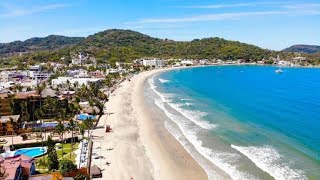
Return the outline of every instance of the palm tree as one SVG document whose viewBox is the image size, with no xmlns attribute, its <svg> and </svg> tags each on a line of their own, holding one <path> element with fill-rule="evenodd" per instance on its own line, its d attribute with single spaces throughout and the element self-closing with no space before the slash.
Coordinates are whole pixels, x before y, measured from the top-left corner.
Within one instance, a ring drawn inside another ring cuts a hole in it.
<svg viewBox="0 0 320 180">
<path fill-rule="evenodd" d="M 64 126 L 61 122 L 61 120 L 58 125 L 56 127 L 56 131 L 59 135 L 62 140 L 62 150 L 61 148 L 62 152 L 62 160 L 64 155 L 63 146 L 63 135 L 65 131 L 65 127 Z"/>
<path fill-rule="evenodd" d="M 67 89 L 69 92 L 71 88 L 71 84 L 69 80 L 67 79 L 66 83 L 67 87 Z"/>
<path fill-rule="evenodd" d="M 52 117 L 54 112 L 56 116 L 58 109 L 58 102 L 57 100 L 50 97 L 50 96 L 46 98 L 44 104 L 44 109 L 46 109 L 46 113 L 47 111 L 49 117 Z"/>
<path fill-rule="evenodd" d="M 23 86 L 22 88 L 21 84 L 16 84 L 15 87 L 16 90 L 20 92 L 21 90 L 22 92 Z"/>
<path fill-rule="evenodd" d="M 74 134 L 75 133 L 73 133 L 76 126 L 76 124 L 74 120 L 72 119 L 74 118 L 70 118 L 69 121 L 68 126 L 68 130 L 71 130 L 71 147 L 70 160 L 71 160 L 73 149 L 74 141 L 73 143 Z"/>
<path fill-rule="evenodd" d="M 38 95 L 39 93 L 40 96 L 40 109 L 42 106 L 42 95 L 41 95 L 46 86 L 43 82 L 42 84 L 38 85 L 37 84 L 36 90 Z"/>
<path fill-rule="evenodd" d="M 78 89 L 79 83 L 77 80 L 76 83 L 75 81 L 73 85 L 75 90 Z"/>
<path fill-rule="evenodd" d="M 82 137 L 84 137 L 85 132 L 85 128 L 86 128 L 85 124 L 80 124 L 79 127 L 79 131 Z"/>
<path fill-rule="evenodd" d="M 36 120 L 35 119 L 35 107 L 36 101 L 37 101 L 35 96 L 33 96 L 31 97 L 32 107 L 32 121 Z"/>
<path fill-rule="evenodd" d="M 87 118 L 84 122 L 85 126 L 87 129 L 88 136 L 88 140 L 90 140 L 90 131 L 93 126 L 93 122 L 92 118 L 87 117 Z"/>
<path fill-rule="evenodd" d="M 21 120 L 24 122 L 28 122 L 30 119 L 28 111 L 28 102 L 26 101 L 18 101 L 17 103 L 18 105 L 16 106 L 20 107 L 21 113 Z M 15 113 L 15 109 L 16 105 L 17 104 L 13 103 L 13 107 L 12 108 L 14 111 Z"/>
<path fill-rule="evenodd" d="M 42 146 L 43 148 L 43 135 L 42 122 L 43 112 L 41 108 L 39 108 L 39 110 L 38 108 L 34 114 L 36 115 L 36 116 L 40 121 L 41 126 L 40 127 L 41 138 Z"/>
<path fill-rule="evenodd" d="M 11 135 L 12 139 L 12 146 L 13 148 L 13 143 L 14 129 L 14 121 L 12 117 L 9 117 L 10 123 L 12 127 L 12 131 L 13 130 Z"/>
</svg>

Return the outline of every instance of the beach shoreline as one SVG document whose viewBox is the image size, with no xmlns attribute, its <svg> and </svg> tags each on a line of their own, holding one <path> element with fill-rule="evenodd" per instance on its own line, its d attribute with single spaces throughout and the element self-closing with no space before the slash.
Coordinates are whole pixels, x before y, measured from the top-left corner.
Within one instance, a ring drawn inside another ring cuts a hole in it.
<svg viewBox="0 0 320 180">
<path fill-rule="evenodd" d="M 103 175 L 102 179 L 158 179 L 208 179 L 207 175 L 204 170 L 192 157 L 176 139 L 166 130 L 164 126 L 156 123 L 150 110 L 145 101 L 144 93 L 145 83 L 149 77 L 159 73 L 178 68 L 168 68 L 164 69 L 159 69 L 143 72 L 131 78 L 131 80 L 122 82 L 118 88 L 112 93 L 108 101 L 105 105 L 107 109 L 107 114 L 102 116 L 97 129 L 93 130 L 93 153 L 104 157 L 99 159 L 92 158 L 92 165 L 95 164 L 101 168 Z M 111 133 L 105 133 L 105 125 L 110 125 L 113 130 Z"/>
</svg>

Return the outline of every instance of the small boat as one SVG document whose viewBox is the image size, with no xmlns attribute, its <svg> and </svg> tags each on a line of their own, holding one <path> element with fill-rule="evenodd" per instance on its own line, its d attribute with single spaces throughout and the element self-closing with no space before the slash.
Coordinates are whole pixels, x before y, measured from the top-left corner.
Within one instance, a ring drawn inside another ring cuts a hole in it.
<svg viewBox="0 0 320 180">
<path fill-rule="evenodd" d="M 281 69 L 278 69 L 274 72 L 277 74 L 279 74 L 283 72 Z"/>
</svg>

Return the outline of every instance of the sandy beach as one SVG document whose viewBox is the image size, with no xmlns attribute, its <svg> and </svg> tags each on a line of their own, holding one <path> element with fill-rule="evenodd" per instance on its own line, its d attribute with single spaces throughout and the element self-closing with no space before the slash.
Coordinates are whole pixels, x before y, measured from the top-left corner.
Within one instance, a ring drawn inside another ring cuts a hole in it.
<svg viewBox="0 0 320 180">
<path fill-rule="evenodd" d="M 190 180 L 195 179 L 200 180 L 207 179 L 206 173 L 170 133 L 166 131 L 163 125 L 157 125 L 160 123 L 155 123 L 151 113 L 145 103 L 144 98 L 144 85 L 147 78 L 164 70 L 160 69 L 141 73 L 135 76 L 129 81 L 124 82 L 111 94 L 110 99 L 106 104 L 108 114 L 104 115 L 98 124 L 98 128 L 93 131 L 93 138 L 94 144 L 93 149 L 93 153 L 103 156 L 103 159 L 92 159 L 92 165 L 95 164 L 103 170 L 103 175 L 102 179 L 125 180 L 134 179 L 140 180 L 159 179 L 173 180 L 186 179 Z M 110 125 L 113 130 L 111 133 L 105 133 L 105 125 Z"/>
</svg>

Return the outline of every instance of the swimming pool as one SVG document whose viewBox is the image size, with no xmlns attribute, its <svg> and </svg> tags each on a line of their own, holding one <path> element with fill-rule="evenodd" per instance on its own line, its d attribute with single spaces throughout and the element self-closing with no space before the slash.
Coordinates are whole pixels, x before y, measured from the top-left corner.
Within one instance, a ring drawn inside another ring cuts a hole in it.
<svg viewBox="0 0 320 180">
<path fill-rule="evenodd" d="M 95 116 L 86 114 L 80 114 L 79 116 L 78 114 L 77 120 L 81 120 L 82 121 L 89 119 L 93 120 L 94 118 L 95 120 Z"/>
<path fill-rule="evenodd" d="M 18 155 L 22 154 L 30 157 L 38 157 L 43 155 L 47 153 L 47 148 L 45 147 L 41 148 L 43 147 L 34 147 L 32 148 L 24 148 L 17 150 L 14 154 L 15 156 Z"/>
</svg>

